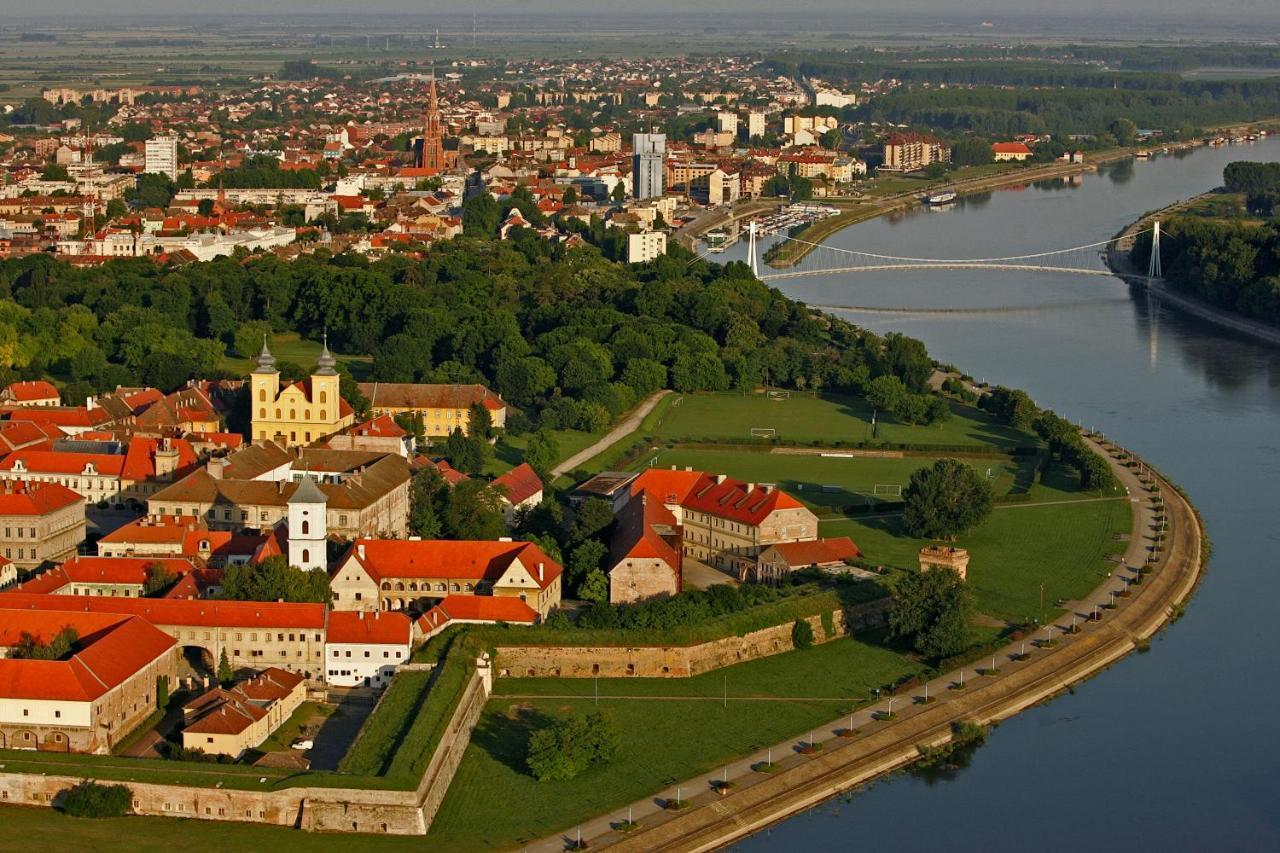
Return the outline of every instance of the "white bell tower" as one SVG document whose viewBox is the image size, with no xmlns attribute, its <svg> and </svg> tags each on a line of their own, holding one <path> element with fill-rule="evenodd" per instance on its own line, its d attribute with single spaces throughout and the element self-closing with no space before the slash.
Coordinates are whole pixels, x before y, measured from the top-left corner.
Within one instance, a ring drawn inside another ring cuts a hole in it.
<svg viewBox="0 0 1280 853">
<path fill-rule="evenodd" d="M 288 538 L 289 564 L 305 570 L 328 570 L 326 547 L 327 543 L 327 497 L 309 474 L 304 474 L 295 491 L 288 501 Z"/>
</svg>

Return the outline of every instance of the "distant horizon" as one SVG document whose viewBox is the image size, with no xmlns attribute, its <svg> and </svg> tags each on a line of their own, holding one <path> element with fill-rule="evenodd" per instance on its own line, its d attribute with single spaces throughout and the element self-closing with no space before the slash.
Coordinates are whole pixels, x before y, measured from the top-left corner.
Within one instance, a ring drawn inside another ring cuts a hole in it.
<svg viewBox="0 0 1280 853">
<path fill-rule="evenodd" d="M 452 0 L 367 0 L 357 12 L 344 0 L 276 0 L 269 12 L 252 0 L 223 0 L 218 9 L 211 9 L 200 0 L 45 0 L 36 14 L 27 0 L 0 0 L 0 11 L 6 18 L 0 25 L 0 32 L 17 29 L 20 21 L 48 21 L 72 27 L 90 20 L 143 16 L 154 19 L 339 17 L 368 19 L 380 16 L 499 16 L 522 17 L 577 15 L 598 18 L 634 18 L 656 13 L 684 18 L 741 14 L 765 17 L 788 17 L 801 26 L 806 17 L 889 18 L 966 18 L 1001 17 L 1009 20 L 1048 19 L 1080 20 L 1125 19 L 1152 15 L 1153 30 L 1159 30 L 1160 20 L 1230 20 L 1235 23 L 1247 20 L 1280 21 L 1280 7 L 1271 0 L 1219 0 L 1210 10 L 1197 0 L 1130 0 L 1121 8 L 1109 0 L 1080 0 L 1068 8 L 1052 0 L 1039 0 L 1044 8 L 1035 8 L 1036 0 L 988 0 L 962 5 L 936 0 L 898 0 L 890 12 L 881 4 L 858 0 L 842 3 L 831 0 L 792 0 L 786 12 L 780 12 L 774 0 L 701 0 L 693 4 L 671 0 L 633 0 L 621 8 L 588 7 L 579 0 L 473 0 L 473 5 L 461 8 Z M 746 22 L 732 17 L 725 25 L 740 25 Z"/>
</svg>

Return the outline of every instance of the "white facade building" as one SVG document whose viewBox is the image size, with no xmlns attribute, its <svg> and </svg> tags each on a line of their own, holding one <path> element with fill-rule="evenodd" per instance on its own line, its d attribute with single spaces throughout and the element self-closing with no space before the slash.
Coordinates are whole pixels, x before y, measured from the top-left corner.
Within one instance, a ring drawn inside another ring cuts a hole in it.
<svg viewBox="0 0 1280 853">
<path fill-rule="evenodd" d="M 145 144 L 145 158 L 144 173 L 165 174 L 172 180 L 177 180 L 178 174 L 178 141 L 176 137 L 166 136 L 149 138 Z"/>
<path fill-rule="evenodd" d="M 326 684 L 336 687 L 385 687 L 390 681 L 397 667 L 406 662 L 412 653 L 413 624 L 403 612 L 332 611 L 329 615 L 324 657 Z"/>
<path fill-rule="evenodd" d="M 666 254 L 667 236 L 665 232 L 655 231 L 629 234 L 627 246 L 627 262 L 632 263 L 641 263 L 654 260 Z"/>
<path fill-rule="evenodd" d="M 318 570 L 327 571 L 328 566 L 326 553 L 327 531 L 327 496 L 318 487 L 311 475 L 303 475 L 298 487 L 288 501 L 288 535 L 289 565 L 306 570 Z"/>
</svg>

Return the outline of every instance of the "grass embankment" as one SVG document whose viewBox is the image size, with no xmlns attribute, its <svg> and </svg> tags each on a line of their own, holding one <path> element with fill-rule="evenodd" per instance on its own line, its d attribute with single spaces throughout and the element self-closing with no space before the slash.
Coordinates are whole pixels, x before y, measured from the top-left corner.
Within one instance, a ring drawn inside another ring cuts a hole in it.
<svg viewBox="0 0 1280 853">
<path fill-rule="evenodd" d="M 502 679 L 484 713 L 464 759 L 428 835 L 428 841 L 448 849 L 511 848 L 652 793 L 669 780 L 687 778 L 827 722 L 872 699 L 871 689 L 917 673 L 921 666 L 894 652 L 844 638 L 800 652 L 790 652 L 737 665 L 689 679 L 601 679 L 599 706 L 612 718 L 622 746 L 617 760 L 564 782 L 537 782 L 523 766 L 529 734 L 551 718 L 596 708 L 592 680 Z"/>
<path fill-rule="evenodd" d="M 483 473 L 490 475 L 499 475 L 518 465 L 523 461 L 528 442 L 532 433 L 515 436 L 506 433 L 500 438 L 495 447 L 495 452 L 487 464 Z M 567 429 L 547 430 L 557 444 L 558 452 L 557 462 L 568 458 L 596 442 L 606 433 L 602 432 L 589 432 Z"/>
</svg>

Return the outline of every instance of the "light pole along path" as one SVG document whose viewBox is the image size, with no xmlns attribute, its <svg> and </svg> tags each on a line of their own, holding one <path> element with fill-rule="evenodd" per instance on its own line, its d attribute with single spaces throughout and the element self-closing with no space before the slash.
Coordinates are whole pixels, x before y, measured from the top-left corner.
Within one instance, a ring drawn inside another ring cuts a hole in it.
<svg viewBox="0 0 1280 853">
<path fill-rule="evenodd" d="M 1123 562 L 1091 594 L 1078 601 L 1064 603 L 1068 612 L 1045 627 L 1053 637 L 1052 647 L 1043 645 L 1045 630 L 1025 642 L 1028 660 L 1018 661 L 1024 643 L 1014 642 L 995 652 L 998 675 L 984 675 L 990 659 L 939 676 L 905 694 L 881 701 L 708 773 L 689 779 L 523 848 L 532 851 L 562 851 L 580 836 L 593 848 L 612 847 L 620 851 L 705 850 L 717 848 L 917 758 L 917 745 L 948 743 L 953 722 L 992 723 L 1045 699 L 1120 659 L 1153 633 L 1170 617 L 1173 605 L 1190 595 L 1201 570 L 1202 531 L 1191 505 L 1167 482 L 1156 476 L 1152 487 L 1093 440 L 1085 439 L 1102 452 L 1133 504 L 1133 528 Z M 1150 557 L 1155 570 L 1134 587 L 1128 585 Z M 691 806 L 678 812 L 665 809 L 662 804 L 679 796 Z M 799 748 L 813 740 L 825 747 L 811 755 L 800 754 Z M 726 795 L 718 794 L 714 786 L 726 779 L 734 784 Z M 631 815 L 637 825 L 627 833 L 615 829 Z M 1161 531 L 1166 539 L 1157 557 L 1152 550 Z M 772 774 L 752 769 L 772 759 Z M 839 735 L 851 726 L 858 734 L 852 738 Z M 1131 594 L 1117 599 L 1112 594 L 1126 590 Z M 892 703 L 892 720 L 883 719 Z M 1115 610 L 1103 609 L 1115 600 Z"/>
</svg>

